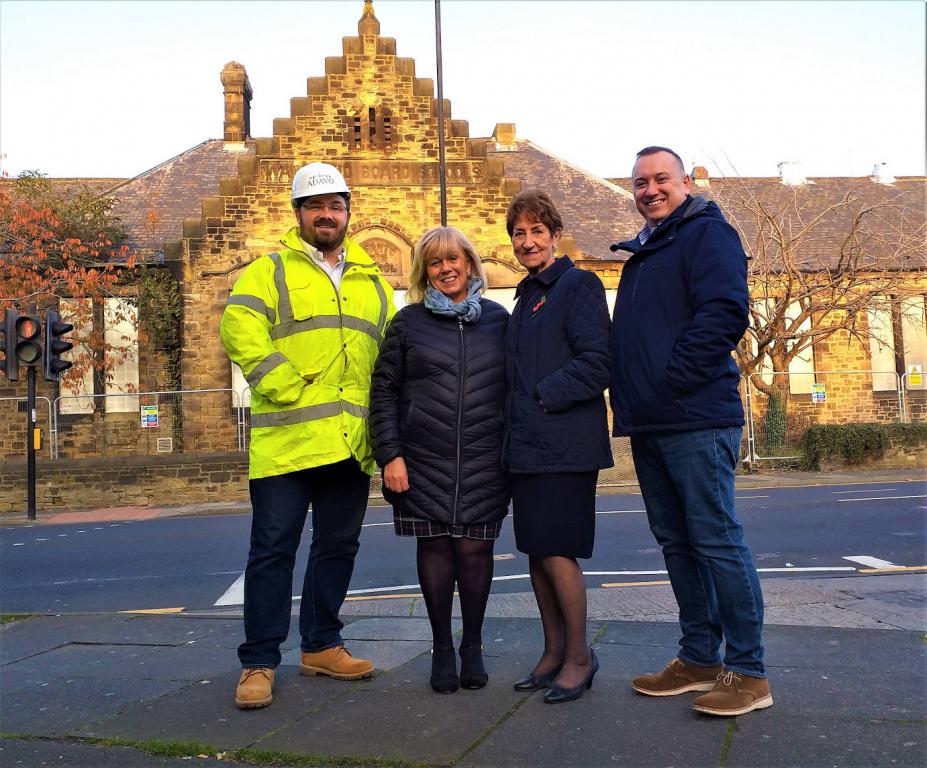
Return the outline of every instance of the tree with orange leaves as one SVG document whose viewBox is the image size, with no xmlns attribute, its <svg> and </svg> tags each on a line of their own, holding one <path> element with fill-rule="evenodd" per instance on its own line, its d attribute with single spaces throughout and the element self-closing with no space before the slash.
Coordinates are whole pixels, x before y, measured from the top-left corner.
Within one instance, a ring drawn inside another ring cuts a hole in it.
<svg viewBox="0 0 927 768">
<path fill-rule="evenodd" d="M 28 172 L 0 190 L 0 310 L 11 306 L 23 311 L 33 302 L 41 311 L 62 304 L 69 321 L 82 331 L 74 338 L 73 366 L 63 377 L 63 385 L 75 392 L 89 369 L 102 381 L 109 380 L 113 370 L 134 351 L 128 344 L 107 343 L 103 330 L 102 309 L 105 298 L 126 296 L 126 274 L 135 271 L 136 258 L 122 242 L 125 235 L 119 220 L 112 212 L 114 200 L 85 190 L 71 196 L 59 190 L 40 174 Z"/>
</svg>

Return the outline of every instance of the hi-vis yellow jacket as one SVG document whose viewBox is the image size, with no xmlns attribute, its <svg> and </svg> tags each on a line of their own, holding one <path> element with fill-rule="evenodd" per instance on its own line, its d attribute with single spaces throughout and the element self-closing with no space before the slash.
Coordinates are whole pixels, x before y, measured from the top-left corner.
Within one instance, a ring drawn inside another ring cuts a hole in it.
<svg viewBox="0 0 927 768">
<path fill-rule="evenodd" d="M 231 360 L 239 365 L 251 388 L 250 478 L 262 478 L 329 464 L 354 456 L 364 471 L 373 476 L 375 468 L 367 427 L 371 373 L 387 323 L 395 312 L 392 290 L 369 255 L 349 238 L 344 239 L 345 264 L 339 292 L 330 278 L 303 249 L 296 226 L 283 237 L 284 249 L 251 262 L 236 282 L 223 315 L 219 334 Z"/>
</svg>

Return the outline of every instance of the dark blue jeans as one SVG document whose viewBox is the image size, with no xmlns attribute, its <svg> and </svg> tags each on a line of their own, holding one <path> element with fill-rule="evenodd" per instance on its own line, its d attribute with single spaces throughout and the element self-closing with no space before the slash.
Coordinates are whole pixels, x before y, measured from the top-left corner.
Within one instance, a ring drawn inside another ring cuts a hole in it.
<svg viewBox="0 0 927 768">
<path fill-rule="evenodd" d="M 721 663 L 720 641 L 725 640 L 724 666 L 739 673 L 764 678 L 762 637 L 764 606 L 760 584 L 753 558 L 744 541 L 742 526 L 736 515 L 734 479 L 742 431 L 739 427 L 678 432 L 647 433 L 631 436 L 632 454 L 651 530 L 662 549 L 668 574 L 678 604 L 681 631 L 679 659 L 702 667 Z"/>
<path fill-rule="evenodd" d="M 355 459 L 272 477 L 252 479 L 249 484 L 253 512 L 250 549 L 245 575 L 244 596 L 244 623 L 246 639 L 237 652 L 243 667 L 277 667 L 281 659 L 280 647 L 289 633 L 295 559 L 310 503 L 312 508 L 312 538 L 302 592 L 299 625 L 302 651 L 319 651 L 342 644 L 340 633 L 343 626 L 338 614 L 348 590 L 369 493 L 369 476 L 361 470 Z"/>
</svg>

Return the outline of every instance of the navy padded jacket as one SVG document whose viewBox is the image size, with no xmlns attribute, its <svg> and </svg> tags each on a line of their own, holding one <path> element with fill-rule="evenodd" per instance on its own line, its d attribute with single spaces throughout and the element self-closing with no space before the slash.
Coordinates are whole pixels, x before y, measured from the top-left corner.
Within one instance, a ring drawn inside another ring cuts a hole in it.
<svg viewBox="0 0 927 768">
<path fill-rule="evenodd" d="M 399 455 L 406 463 L 410 489 L 397 494 L 383 487 L 384 497 L 406 516 L 448 523 L 467 524 L 494 522 L 505 517 L 510 496 L 501 460 L 505 392 L 504 345 L 509 314 L 504 307 L 483 297 L 481 319 L 470 324 L 432 313 L 420 303 L 409 305 L 398 312 L 388 328 L 372 377 L 369 425 L 375 460 L 381 467 Z"/>
</svg>

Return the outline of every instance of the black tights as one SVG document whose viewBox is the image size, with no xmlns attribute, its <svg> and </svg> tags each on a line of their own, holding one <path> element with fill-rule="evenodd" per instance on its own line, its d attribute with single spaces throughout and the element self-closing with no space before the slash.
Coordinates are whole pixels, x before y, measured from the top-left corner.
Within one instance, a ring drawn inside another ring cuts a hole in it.
<svg viewBox="0 0 927 768">
<path fill-rule="evenodd" d="M 575 559 L 558 556 L 545 557 L 529 556 L 529 567 L 532 585 L 538 605 L 544 634 L 544 652 L 532 674 L 545 674 L 562 665 L 562 670 L 556 679 L 558 684 L 567 687 L 574 687 L 584 679 L 591 663 L 586 642 L 586 620 L 587 608 L 584 574 Z"/>
<path fill-rule="evenodd" d="M 418 575 L 433 634 L 433 648 L 438 649 L 453 648 L 451 622 L 454 587 L 456 581 L 460 601 L 463 627 L 461 647 L 480 647 L 482 626 L 493 574 L 493 541 L 445 536 L 417 538 L 417 563 Z"/>
</svg>

